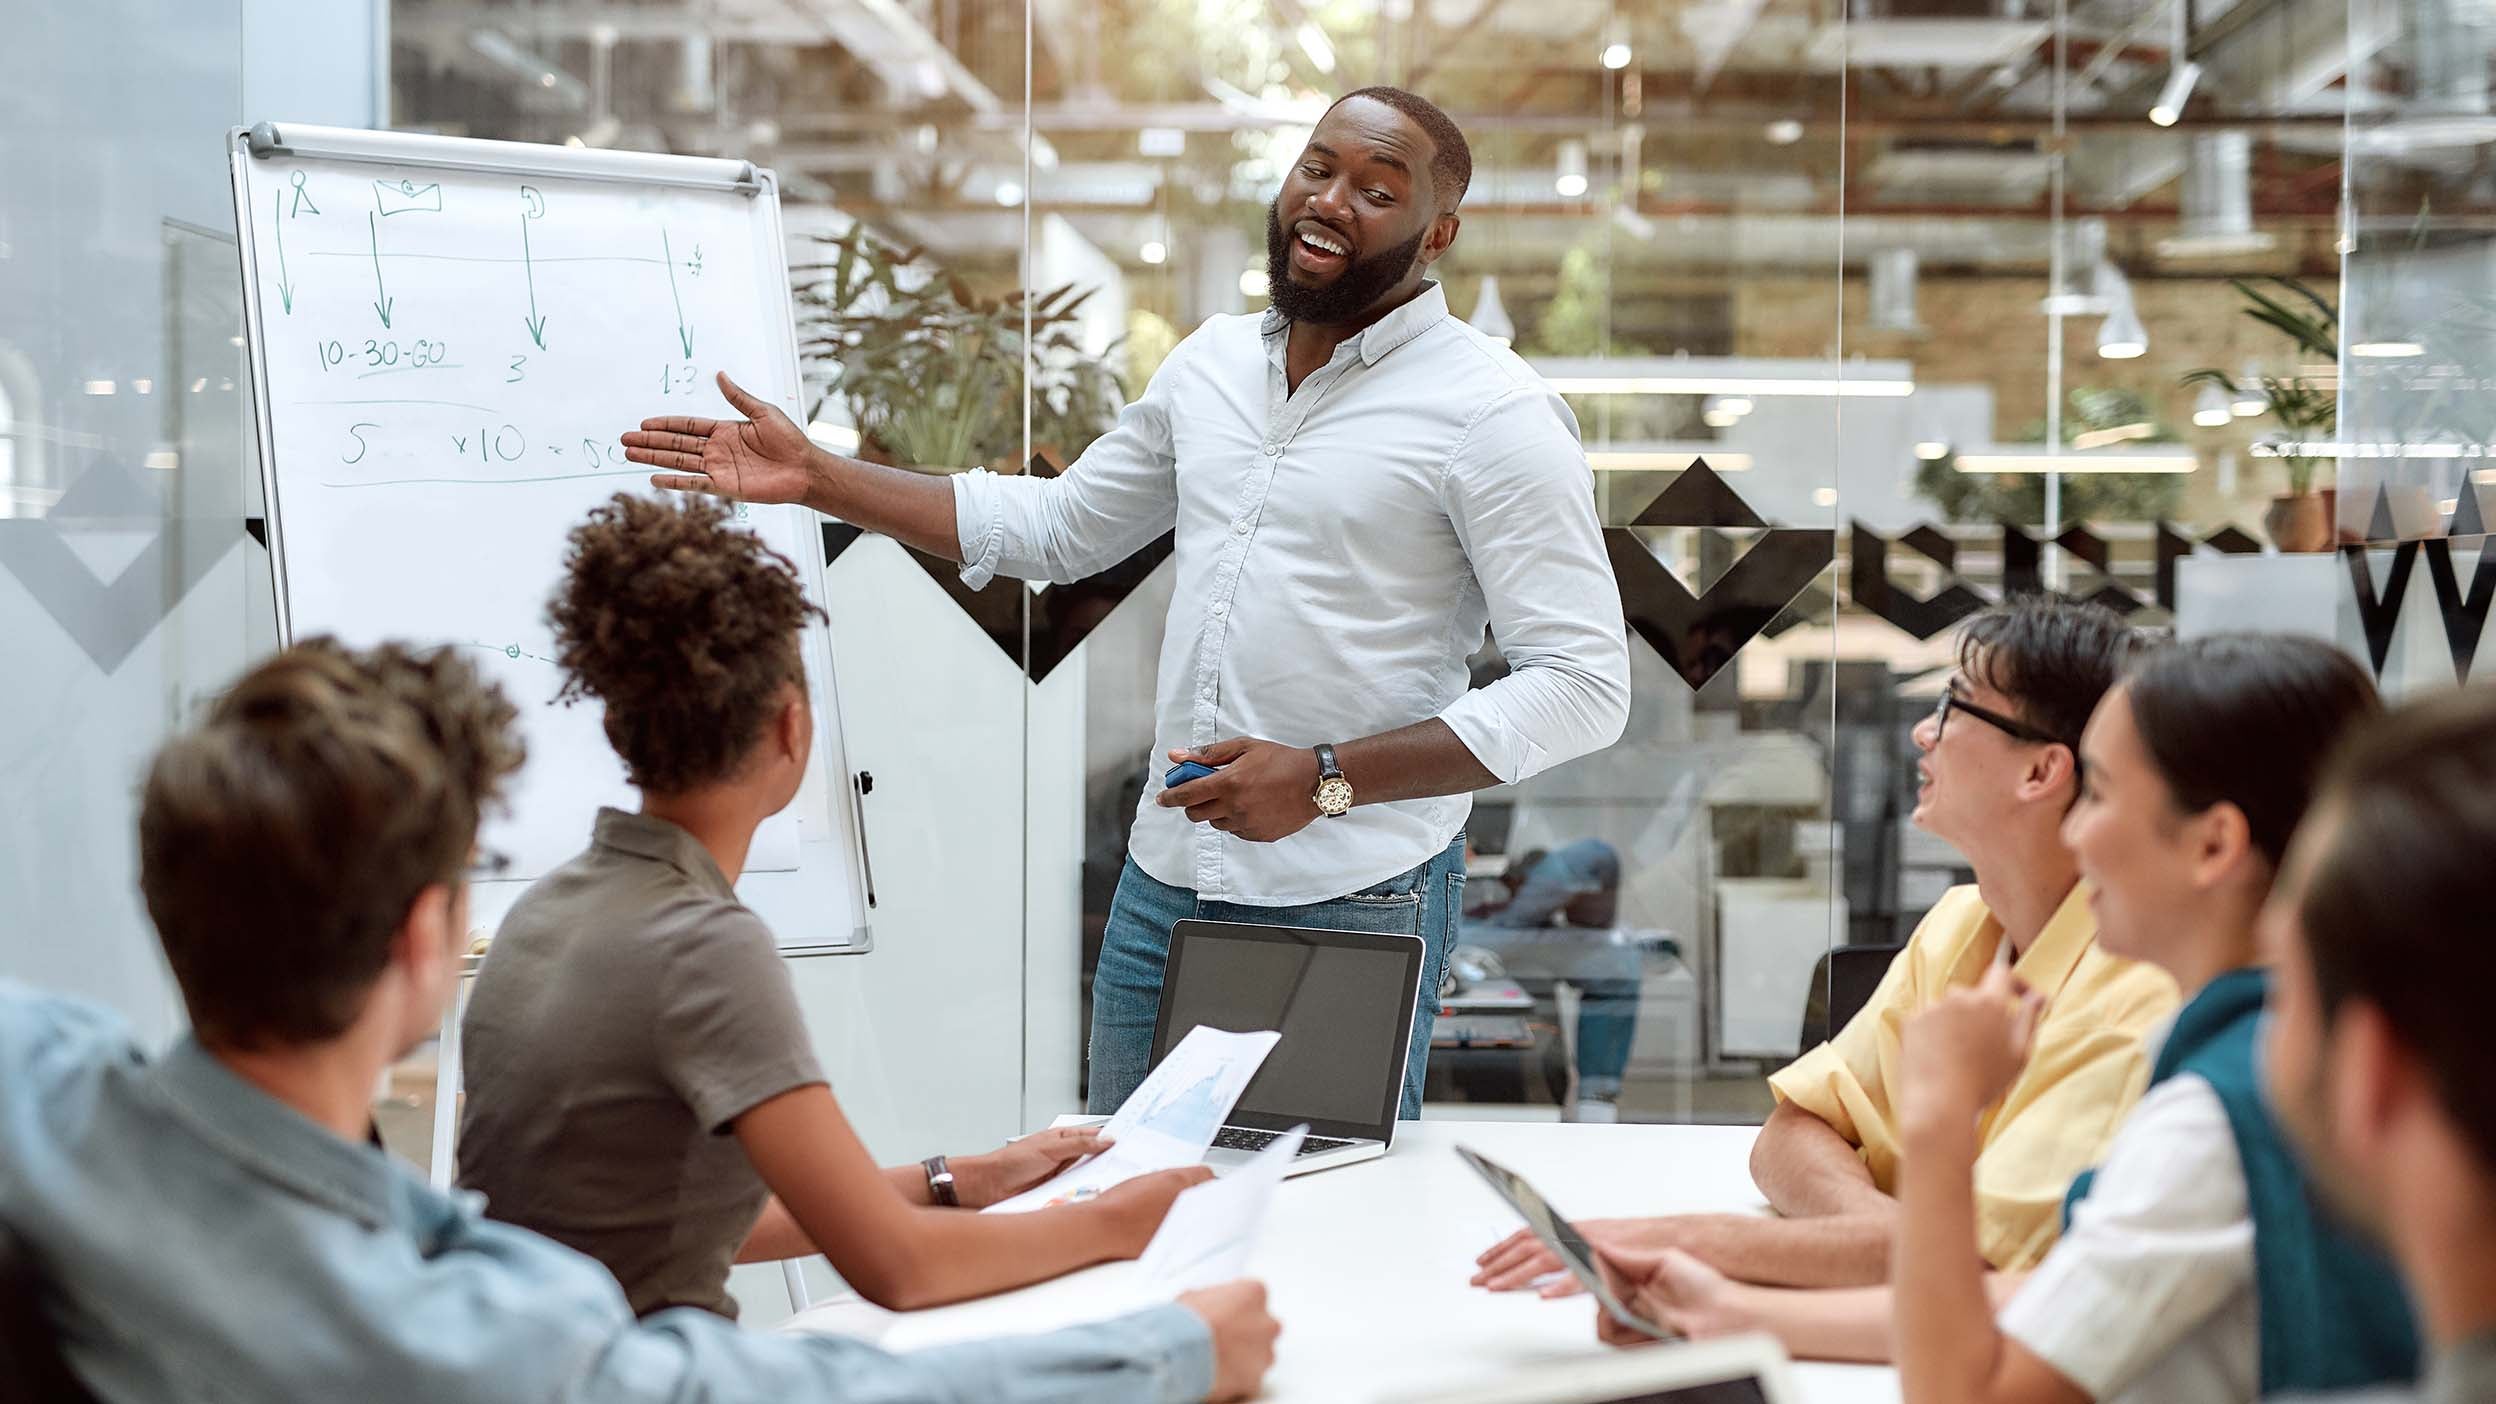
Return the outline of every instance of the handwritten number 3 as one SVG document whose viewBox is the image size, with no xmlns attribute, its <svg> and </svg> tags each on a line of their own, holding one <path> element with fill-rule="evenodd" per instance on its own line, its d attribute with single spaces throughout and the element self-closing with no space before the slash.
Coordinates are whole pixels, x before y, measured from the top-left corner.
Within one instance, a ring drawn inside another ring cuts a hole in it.
<svg viewBox="0 0 2496 1404">
<path fill-rule="evenodd" d="M 525 355 L 514 355 L 511 360 L 506 383 L 518 382 L 524 379 L 524 373 Z"/>
</svg>

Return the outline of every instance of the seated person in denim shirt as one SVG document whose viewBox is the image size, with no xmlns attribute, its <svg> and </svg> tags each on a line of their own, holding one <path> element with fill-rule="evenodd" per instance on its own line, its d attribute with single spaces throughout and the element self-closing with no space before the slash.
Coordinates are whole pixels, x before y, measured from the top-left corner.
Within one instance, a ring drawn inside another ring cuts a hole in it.
<svg viewBox="0 0 2496 1404">
<path fill-rule="evenodd" d="M 367 1140 L 370 1099 L 386 1068 L 433 1032 L 457 981 L 478 815 L 521 761 L 510 705 L 455 656 L 312 641 L 265 661 L 215 704 L 203 726 L 167 744 L 147 777 L 140 818 L 140 883 L 194 1030 L 152 1060 L 111 1012 L 0 981 L 0 1219 L 41 1267 L 46 1322 L 73 1373 L 102 1400 L 423 1401 L 995 1400 L 1180 1401 L 1242 1398 L 1257 1391 L 1277 1333 L 1256 1284 L 1234 1283 L 1096 1326 L 896 1356 L 844 1338 L 748 1335 L 708 1311 L 675 1309 L 636 1322 L 616 1281 L 593 1260 L 531 1233 L 482 1219 L 475 1196 L 441 1194 Z"/>
<path fill-rule="evenodd" d="M 1461 940 L 1518 964 L 1507 972 L 1539 997 L 1560 981 L 1574 986 L 1581 994 L 1576 1026 L 1577 1101 L 1568 1114 L 1572 1121 L 1617 1121 L 1617 1104 L 1634 1039 L 1643 971 L 1643 949 L 1611 940 L 1621 878 L 1621 861 L 1613 846 L 1598 839 L 1583 839 L 1549 851 L 1533 850 L 1519 856 L 1481 902 L 1466 913 Z"/>
</svg>

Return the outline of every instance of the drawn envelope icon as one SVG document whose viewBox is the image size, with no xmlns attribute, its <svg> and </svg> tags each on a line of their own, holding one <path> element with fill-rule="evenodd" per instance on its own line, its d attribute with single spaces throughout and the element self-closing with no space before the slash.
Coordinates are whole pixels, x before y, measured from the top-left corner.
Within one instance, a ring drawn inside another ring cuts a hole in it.
<svg viewBox="0 0 2496 1404">
<path fill-rule="evenodd" d="M 374 184 L 379 212 L 383 217 L 414 211 L 441 212 L 442 196 L 439 182 L 419 186 L 409 179 L 397 181 L 376 180 Z"/>
</svg>

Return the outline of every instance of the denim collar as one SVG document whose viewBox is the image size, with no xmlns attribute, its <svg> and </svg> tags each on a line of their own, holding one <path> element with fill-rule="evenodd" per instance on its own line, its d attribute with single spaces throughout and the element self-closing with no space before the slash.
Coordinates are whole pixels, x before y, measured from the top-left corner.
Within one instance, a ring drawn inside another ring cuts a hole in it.
<svg viewBox="0 0 2496 1404">
<path fill-rule="evenodd" d="M 1420 292 L 1403 305 L 1343 343 L 1356 348 L 1365 365 L 1373 365 L 1444 318 L 1449 314 L 1443 287 L 1434 280 L 1425 282 Z M 1261 334 L 1271 339 L 1287 329 L 1291 319 L 1277 307 L 1269 307 L 1261 321 Z"/>
<path fill-rule="evenodd" d="M 169 1114 L 227 1157 L 280 1188 L 352 1218 L 372 1229 L 395 1221 L 395 1171 L 385 1150 L 345 1140 L 238 1076 L 199 1043 L 195 1035 L 184 1034 L 155 1065 L 155 1080 Z"/>
<path fill-rule="evenodd" d="M 592 841 L 599 846 L 659 862 L 680 872 L 701 887 L 722 896 L 734 897 L 734 889 L 708 851 L 688 832 L 672 822 L 644 814 L 631 813 L 603 806 L 596 817 Z"/>
</svg>

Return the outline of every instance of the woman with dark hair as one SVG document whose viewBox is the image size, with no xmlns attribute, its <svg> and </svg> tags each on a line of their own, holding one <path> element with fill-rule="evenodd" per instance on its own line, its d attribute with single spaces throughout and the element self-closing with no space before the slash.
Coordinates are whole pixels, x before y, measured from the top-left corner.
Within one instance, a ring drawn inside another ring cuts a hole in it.
<svg viewBox="0 0 2496 1404">
<path fill-rule="evenodd" d="M 1044 1131 L 989 1154 L 879 1170 L 845 1118 L 819 1067 L 771 932 L 733 894 L 757 826 L 796 797 L 813 739 L 799 638 L 811 614 L 791 564 L 711 503 L 615 497 L 572 533 L 565 577 L 549 607 L 567 700 L 603 704 L 605 731 L 642 798 L 639 813 L 602 809 L 587 851 L 536 882 L 507 915 L 485 961 L 464 1020 L 469 1086 L 458 1151 L 461 1184 L 487 1194 L 490 1212 L 601 1259 L 640 1313 L 686 1304 L 734 1317 L 730 1264 L 823 1252 L 846 1281 L 875 1303 L 900 1309 L 981 1295 L 1141 1252 L 1178 1191 L 1206 1176 L 1201 1167 L 1133 1180 L 1091 1202 L 1009 1216 L 966 1213 L 1035 1184 L 1104 1143 L 1094 1130 Z"/>
<path fill-rule="evenodd" d="M 1889 1287 L 1850 1293 L 1774 1293 L 1727 1284 L 1685 1257 L 1615 1261 L 1643 1306 L 1668 1323 L 1709 1333 L 1767 1326 L 1799 1354 L 1875 1359 L 1893 1348 L 1912 1404 L 2236 1401 L 2405 1380 L 2415 1371 L 2417 1346 L 2397 1280 L 2378 1256 L 2319 1217 L 2300 1172 L 2260 1100 L 2253 1045 L 2269 977 L 2256 963 L 2256 921 L 2329 753 L 2347 729 L 2380 710 L 2368 675 L 2343 653 L 2316 640 L 2230 635 L 2170 646 L 2139 660 L 2096 708 L 2081 739 L 2082 791 L 2064 834 L 2091 889 L 2102 947 L 2170 972 L 2187 999 L 2153 1056 L 2146 1092 L 2115 1133 L 2100 1167 L 2073 1182 L 2062 1236 L 2033 1273 L 1988 1277 L 1976 1252 L 1971 1170 L 1981 1120 L 2028 1060 L 2039 1000 L 2006 970 L 1947 996 L 1908 1025 L 1903 1075 L 1901 1224 Z"/>
</svg>

